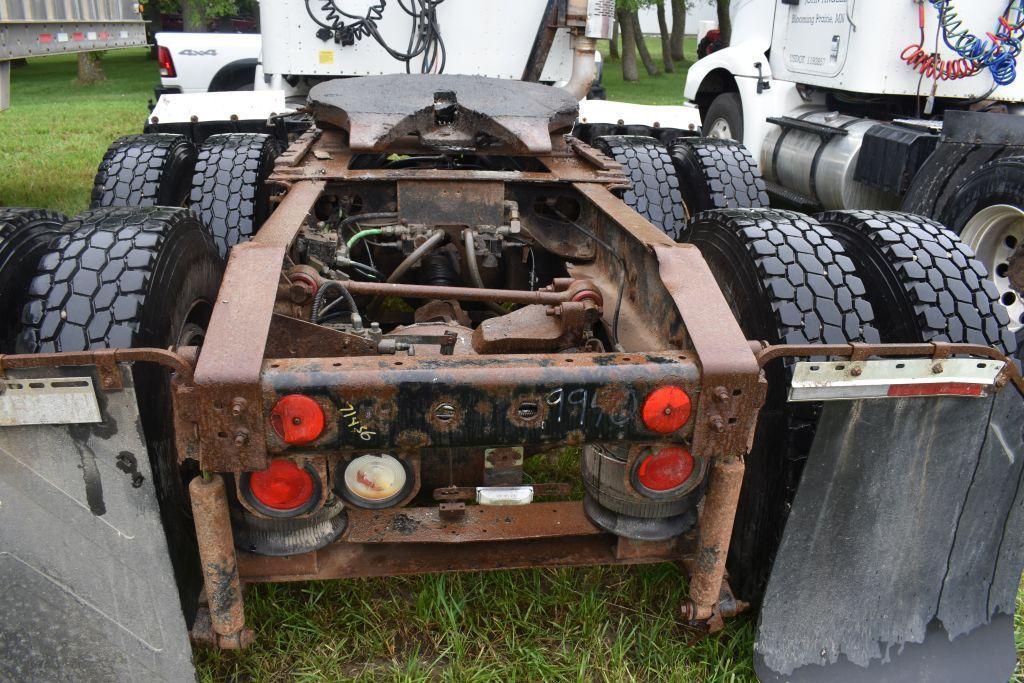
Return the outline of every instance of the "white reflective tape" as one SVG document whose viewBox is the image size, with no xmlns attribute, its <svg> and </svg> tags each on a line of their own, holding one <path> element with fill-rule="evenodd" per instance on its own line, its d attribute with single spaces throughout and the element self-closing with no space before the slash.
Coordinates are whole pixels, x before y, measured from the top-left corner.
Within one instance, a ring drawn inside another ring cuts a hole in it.
<svg viewBox="0 0 1024 683">
<path fill-rule="evenodd" d="M 967 359 L 949 359 L 939 360 L 918 358 L 874 360 L 859 362 L 846 361 L 828 362 L 800 362 L 795 365 L 789 398 L 790 402 L 845 400 L 876 398 L 955 396 L 984 397 L 992 391 L 995 380 L 1006 364 L 1002 361 Z"/>
<path fill-rule="evenodd" d="M 0 426 L 14 426 L 99 423 L 102 419 L 93 383 L 91 377 L 55 377 L 57 378 L 0 379 Z"/>
<path fill-rule="evenodd" d="M 481 505 L 499 506 L 506 505 L 527 505 L 533 501 L 534 491 L 533 486 L 515 486 L 513 487 L 477 487 L 476 492 L 476 502 Z"/>
</svg>

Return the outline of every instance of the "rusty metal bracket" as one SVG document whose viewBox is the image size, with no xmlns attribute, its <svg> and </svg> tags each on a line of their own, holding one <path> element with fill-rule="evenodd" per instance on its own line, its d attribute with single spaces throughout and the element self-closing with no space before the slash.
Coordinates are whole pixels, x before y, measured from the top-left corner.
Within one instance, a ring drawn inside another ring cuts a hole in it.
<svg viewBox="0 0 1024 683">
<path fill-rule="evenodd" d="M 173 351 L 151 348 L 139 348 L 135 349 L 101 349 L 88 351 L 14 355 L 0 355 L 0 377 L 5 377 L 8 369 L 74 366 L 96 366 L 101 378 L 101 384 L 104 390 L 119 390 L 123 388 L 123 382 L 117 364 L 122 363 L 147 362 L 164 366 L 176 374 L 177 380 L 185 384 L 190 384 L 193 380 L 193 365 L 182 355 Z"/>
<path fill-rule="evenodd" d="M 864 361 L 871 357 L 926 357 L 939 361 L 959 355 L 990 359 L 1004 363 L 1003 369 L 997 377 L 995 383 L 996 388 L 1001 389 L 1011 382 L 1024 398 L 1024 380 L 1015 362 L 994 348 L 970 344 L 939 342 L 904 344 L 869 344 L 859 343 L 824 345 L 768 345 L 762 342 L 756 342 L 751 345 L 760 349 L 755 352 L 758 365 L 763 368 L 769 363 L 780 358 L 792 358 L 829 356 L 847 358 L 856 361 Z"/>
</svg>

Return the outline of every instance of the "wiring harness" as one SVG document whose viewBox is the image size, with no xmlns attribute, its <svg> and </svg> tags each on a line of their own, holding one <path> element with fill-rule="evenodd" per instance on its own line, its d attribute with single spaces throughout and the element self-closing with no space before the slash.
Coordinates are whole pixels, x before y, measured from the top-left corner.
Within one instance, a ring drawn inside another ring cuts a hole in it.
<svg viewBox="0 0 1024 683">
<path fill-rule="evenodd" d="M 436 10 L 445 0 L 409 0 L 408 6 L 404 0 L 395 0 L 401 9 L 412 18 L 413 24 L 408 43 L 404 50 L 391 46 L 378 31 L 378 24 L 383 18 L 388 0 L 380 0 L 368 7 L 363 15 L 344 11 L 341 6 L 345 0 L 305 0 L 306 11 L 319 28 L 316 34 L 321 40 L 333 40 L 337 43 L 348 46 L 368 37 L 373 38 L 392 58 L 405 63 L 407 72 L 412 72 L 412 61 L 421 59 L 419 71 L 423 73 L 443 73 L 446 62 L 446 50 L 436 15 Z M 319 14 L 314 10 L 313 3 L 319 5 Z"/>
<path fill-rule="evenodd" d="M 919 43 L 907 47 L 901 54 L 901 58 L 924 77 L 938 81 L 956 80 L 972 77 L 987 69 L 991 74 L 996 86 L 1006 86 L 1013 83 L 1017 76 L 1017 61 L 1024 45 L 1024 0 L 1010 0 L 1004 12 L 998 19 L 995 33 L 987 33 L 987 38 L 979 37 L 968 29 L 954 6 L 954 0 L 926 0 L 937 10 L 939 21 L 939 31 L 945 45 L 959 56 L 955 59 L 945 60 L 938 55 L 938 36 L 935 51 L 929 52 L 925 46 L 925 6 L 923 0 L 919 0 L 919 26 L 921 34 Z"/>
</svg>

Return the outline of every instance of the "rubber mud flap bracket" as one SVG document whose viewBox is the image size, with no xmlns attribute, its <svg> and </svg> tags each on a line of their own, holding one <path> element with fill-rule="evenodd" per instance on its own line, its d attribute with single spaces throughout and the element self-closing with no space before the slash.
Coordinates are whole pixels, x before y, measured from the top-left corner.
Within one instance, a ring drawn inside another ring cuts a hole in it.
<svg viewBox="0 0 1024 683">
<path fill-rule="evenodd" d="M 761 681 L 1006 682 L 1016 667 L 1012 614 L 1024 559 L 1024 502 L 1019 494 L 1024 461 L 1024 401 L 1012 388 L 986 399 L 954 397 L 865 400 L 825 404 L 817 433 L 783 536 L 763 602 L 755 648 L 755 671 Z"/>
</svg>

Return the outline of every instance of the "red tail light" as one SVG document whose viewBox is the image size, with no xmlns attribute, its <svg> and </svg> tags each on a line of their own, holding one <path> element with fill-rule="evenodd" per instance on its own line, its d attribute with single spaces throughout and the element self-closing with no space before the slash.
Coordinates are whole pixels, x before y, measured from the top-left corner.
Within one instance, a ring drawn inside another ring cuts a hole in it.
<svg viewBox="0 0 1024 683">
<path fill-rule="evenodd" d="M 282 440 L 291 445 L 302 445 L 310 443 L 316 440 L 324 430 L 325 420 L 323 410 L 317 402 L 308 396 L 293 394 L 284 397 L 277 402 L 271 412 L 270 418 L 271 424 L 278 435 Z"/>
<path fill-rule="evenodd" d="M 689 397 L 682 388 L 675 386 L 666 386 L 655 390 L 648 395 L 644 402 L 641 413 L 644 425 L 652 431 L 662 434 L 669 434 L 682 428 L 690 418 L 691 410 L 691 402 Z"/>
<path fill-rule="evenodd" d="M 258 503 L 258 507 L 264 507 L 275 513 L 292 513 L 297 514 L 314 506 L 318 487 L 311 472 L 288 459 L 274 459 L 267 470 L 251 473 L 248 478 L 248 487 L 252 502 Z"/>
<path fill-rule="evenodd" d="M 684 485 L 692 476 L 695 466 L 694 458 L 685 448 L 672 446 L 663 448 L 656 453 L 641 460 L 635 472 L 637 483 L 643 488 L 656 493 L 661 493 L 674 490 Z"/>
<path fill-rule="evenodd" d="M 162 77 L 172 78 L 176 78 L 176 70 L 169 48 L 162 46 L 158 46 L 158 53 L 157 55 L 160 68 L 160 73 Z"/>
</svg>

